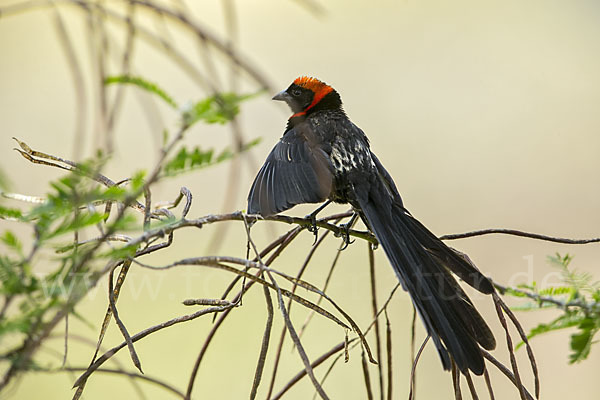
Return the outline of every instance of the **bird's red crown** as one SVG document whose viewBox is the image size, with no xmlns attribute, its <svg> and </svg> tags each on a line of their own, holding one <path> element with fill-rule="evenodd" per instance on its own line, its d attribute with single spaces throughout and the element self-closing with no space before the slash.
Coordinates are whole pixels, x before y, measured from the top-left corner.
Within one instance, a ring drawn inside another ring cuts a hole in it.
<svg viewBox="0 0 600 400">
<path fill-rule="evenodd" d="M 306 76 L 302 76 L 295 79 L 293 83 L 303 88 L 310 90 L 314 93 L 314 97 L 312 103 L 306 108 L 302 114 L 310 109 L 320 102 L 327 94 L 328 94 L 335 90 L 330 86 L 323 82 L 315 78 Z"/>
<path fill-rule="evenodd" d="M 305 76 L 301 76 L 294 80 L 294 84 L 304 88 L 313 91 L 317 95 L 323 93 L 325 95 L 333 90 L 333 88 L 321 81 L 316 78 Z"/>
</svg>

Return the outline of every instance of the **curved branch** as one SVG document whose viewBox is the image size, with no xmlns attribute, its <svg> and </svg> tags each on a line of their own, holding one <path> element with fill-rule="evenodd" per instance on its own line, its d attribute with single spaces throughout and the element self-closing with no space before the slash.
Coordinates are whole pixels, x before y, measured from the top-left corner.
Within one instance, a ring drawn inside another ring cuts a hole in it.
<svg viewBox="0 0 600 400">
<path fill-rule="evenodd" d="M 174 318 L 172 319 L 146 329 L 132 336 L 130 341 L 135 342 L 159 330 L 166 328 L 175 324 L 192 320 L 206 314 L 225 311 L 232 308 L 234 306 L 216 306 L 200 310 L 192 314 Z M 74 387 L 78 387 L 95 371 L 105 362 L 121 349 L 127 346 L 127 342 L 124 341 L 106 352 L 87 368 L 83 374 L 77 379 L 73 386 Z"/>
<path fill-rule="evenodd" d="M 123 375 L 130 378 L 140 379 L 156 385 L 178 396 L 179 397 L 184 398 L 185 396 L 183 393 L 173 386 L 157 378 L 151 377 L 134 372 L 130 372 L 119 369 L 99 368 L 95 371 L 99 372 L 111 374 Z M 67 372 L 83 372 L 87 371 L 88 367 L 66 367 L 58 369 L 39 369 L 40 372 L 54 373 Z"/>
<path fill-rule="evenodd" d="M 554 237 L 540 234 L 521 231 L 512 229 L 496 228 L 489 228 L 491 229 L 486 229 L 454 234 L 449 234 L 438 237 L 442 240 L 453 240 L 491 234 L 501 234 L 517 236 L 546 241 L 565 244 L 583 244 L 596 243 L 600 242 L 600 237 L 587 239 L 574 239 Z"/>
</svg>

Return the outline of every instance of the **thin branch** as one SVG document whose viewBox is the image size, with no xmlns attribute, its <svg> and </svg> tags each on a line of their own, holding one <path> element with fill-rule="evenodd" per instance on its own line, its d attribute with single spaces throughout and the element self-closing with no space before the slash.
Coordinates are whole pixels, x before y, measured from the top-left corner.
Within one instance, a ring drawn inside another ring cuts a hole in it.
<svg viewBox="0 0 600 400">
<path fill-rule="evenodd" d="M 480 349 L 484 357 L 488 360 L 512 382 L 517 387 L 517 382 L 512 372 L 490 354 L 490 353 L 483 349 Z M 524 392 L 527 400 L 534 400 L 530 393 L 523 387 Z M 490 387 L 490 385 L 487 386 Z"/>
<path fill-rule="evenodd" d="M 263 285 L 263 290 L 265 297 L 267 308 L 267 320 L 265 330 L 263 336 L 259 358 L 256 369 L 250 395 L 250 399 L 253 400 L 256 398 L 257 392 L 262 376 L 267 354 L 274 316 L 273 305 L 270 293 L 267 287 Z"/>
<path fill-rule="evenodd" d="M 468 384 L 469 389 L 472 399 L 473 400 L 479 400 L 479 398 L 471 376 L 468 370 L 464 373 L 464 375 Z"/>
<path fill-rule="evenodd" d="M 310 362 L 302 345 L 288 314 L 283 300 L 282 291 L 278 286 L 276 286 L 277 290 L 279 306 L 289 333 L 294 343 L 302 361 L 303 361 L 306 372 L 318 393 L 324 400 L 328 400 L 329 398 L 318 381 L 315 376 Z M 267 273 L 273 285 L 277 285 L 270 272 Z"/>
<path fill-rule="evenodd" d="M 210 313 L 221 312 L 232 309 L 232 306 L 216 306 L 200 310 L 192 314 L 177 317 L 146 329 L 130 337 L 132 342 L 136 342 L 153 333 L 176 324 L 189 321 Z M 105 362 L 120 350 L 127 346 L 127 342 L 122 342 L 122 343 L 110 349 L 97 359 L 77 380 L 72 387 L 78 387 L 96 370 Z"/>
<path fill-rule="evenodd" d="M 488 370 L 486 365 L 484 372 L 484 378 L 488 391 L 489 397 L 490 395 L 490 400 L 495 400 L 495 397 L 491 383 L 491 382 Z"/>
<path fill-rule="evenodd" d="M 311 367 L 313 370 L 321 364 L 332 356 L 339 352 L 343 350 L 345 346 L 345 342 L 343 341 L 336 345 L 331 349 L 316 359 L 311 363 Z M 277 400 L 281 399 L 286 392 L 306 375 L 306 369 L 303 369 L 295 375 L 278 393 L 271 398 L 271 400 Z"/>
<path fill-rule="evenodd" d="M 113 277 L 114 269 L 109 272 L 108 288 L 110 309 L 115 320 L 127 344 L 130 354 L 132 360 L 137 369 L 143 374 L 140 361 L 130 336 L 124 324 L 120 318 L 116 306 L 116 301 L 115 290 L 113 287 Z M 125 264 L 121 267 L 124 268 Z"/>
<path fill-rule="evenodd" d="M 364 349 L 361 353 L 361 362 L 363 373 L 363 377 L 365 382 L 365 386 L 367 394 L 367 397 L 369 400 L 373 400 L 373 395 L 371 385 L 371 381 L 370 377 L 368 364 L 367 359 L 366 360 Z"/>
<path fill-rule="evenodd" d="M 501 234 L 517 236 L 564 244 L 587 244 L 600 242 L 600 238 L 580 239 L 574 239 L 554 237 L 535 233 L 531 233 L 512 229 L 496 228 L 491 228 L 489 229 L 477 230 L 463 233 L 442 235 L 438 238 L 441 240 L 453 240 L 491 234 Z"/>
<path fill-rule="evenodd" d="M 382 348 L 379 322 L 376 316 L 378 308 L 377 300 L 376 281 L 375 267 L 374 252 L 370 243 L 367 242 L 369 263 L 369 272 L 371 287 L 371 297 L 372 315 L 375 319 L 375 327 L 376 351 L 377 360 L 381 360 Z M 378 382 L 379 386 L 380 400 L 384 400 L 384 380 L 383 363 L 379 362 L 378 365 Z"/>
<path fill-rule="evenodd" d="M 523 385 L 520 377 L 516 360 L 513 347 L 512 340 L 503 312 L 502 308 L 498 300 L 501 301 L 496 293 L 492 293 L 498 318 L 500 320 L 501 324 L 505 331 L 506 337 L 506 342 L 508 349 L 510 360 L 514 375 L 514 382 L 520 394 L 521 400 L 526 400 L 525 389 Z"/>
<path fill-rule="evenodd" d="M 462 396 L 460 384 L 460 376 L 461 374 L 454 360 L 451 360 L 451 365 L 452 381 L 454 390 L 454 394 L 455 400 L 462 400 Z"/>
<path fill-rule="evenodd" d="M 566 301 L 553 297 L 545 296 L 535 293 L 515 288 L 504 286 L 495 282 L 494 285 L 499 292 L 503 295 L 507 292 L 513 292 L 518 293 L 534 300 L 541 305 L 545 303 L 556 305 L 559 308 L 566 310 L 571 307 L 579 308 L 583 309 L 587 313 L 591 313 L 596 309 L 600 308 L 600 302 L 586 302 L 582 299 L 578 299 Z"/>
<path fill-rule="evenodd" d="M 186 399 L 190 399 L 196 377 L 201 363 L 210 345 L 218 330 L 222 325 L 231 310 L 230 309 L 224 311 L 217 321 L 214 323 L 213 327 L 207 336 L 197 357 L 189 379 L 186 394 Z M 296 227 L 283 236 L 276 240 L 275 242 L 279 242 L 274 252 L 265 263 L 265 265 L 270 265 L 292 241 L 296 238 L 300 231 L 300 227 Z M 244 293 L 252 287 L 255 282 L 250 280 L 234 297 L 233 302 L 239 301 Z M 269 246 L 267 248 L 271 247 L 270 252 L 273 247 Z M 261 254 L 265 254 L 264 250 Z M 257 274 L 261 273 L 260 270 Z"/>
<path fill-rule="evenodd" d="M 387 400 L 393 400 L 393 379 L 392 346 L 392 335 L 391 324 L 388 317 L 387 311 L 388 310 L 384 309 L 384 313 L 386 322 L 386 338 L 387 372 L 387 376 L 388 380 L 387 385 Z"/>
<path fill-rule="evenodd" d="M 83 147 L 84 129 L 86 121 L 87 107 L 86 91 L 83 73 L 73 43 L 69 36 L 62 17 L 57 7 L 53 5 L 54 11 L 54 22 L 58 37 L 64 53 L 71 75 L 75 91 L 75 103 L 77 108 L 73 114 L 75 117 L 75 124 L 73 146 L 73 157 L 83 154 Z"/>
<path fill-rule="evenodd" d="M 130 372 L 118 369 L 98 368 L 97 367 L 96 372 L 106 373 L 111 374 L 122 375 L 127 377 L 132 378 L 143 380 L 161 387 L 170 392 L 181 398 L 186 397 L 183 393 L 173 386 L 157 378 L 149 377 L 148 375 L 144 375 L 134 372 Z M 50 373 L 73 372 L 85 372 L 89 368 L 83 367 L 65 367 L 58 369 L 37 369 L 37 371 Z"/>
<path fill-rule="evenodd" d="M 509 317 L 519 334 L 521 339 L 525 344 L 528 356 L 534 377 L 534 386 L 535 394 L 536 398 L 539 398 L 540 387 L 539 376 L 537 365 L 532 348 L 531 347 L 527 336 L 518 320 L 510 308 L 498 296 L 498 302 L 504 311 Z"/>
<path fill-rule="evenodd" d="M 415 386 L 416 372 L 416 368 L 421 355 L 427 343 L 430 338 L 430 335 L 427 335 L 419 349 L 416 355 L 412 364 L 411 370 L 410 381 L 410 390 L 408 400 L 414 400 L 415 396 L 416 396 L 415 392 L 416 384 Z"/>
<path fill-rule="evenodd" d="M 286 328 L 283 326 L 275 355 L 268 392 L 266 397 L 269 399 L 273 391 L 276 378 L 279 368 L 278 368 L 286 335 Z M 319 237 L 316 243 L 312 246 L 296 276 L 297 280 L 301 278 L 314 254 L 319 247 L 323 242 L 327 235 L 331 231 L 327 231 Z M 304 323 L 300 330 L 299 336 L 302 337 L 306 326 Z M 288 312 L 291 312 L 291 307 L 292 303 L 290 299 L 288 302 Z M 297 286 L 295 283 L 291 291 L 295 293 Z M 317 302 L 319 306 L 322 298 L 320 297 Z M 313 315 L 312 311 L 309 315 Z M 326 288 L 322 291 L 325 292 Z"/>
</svg>

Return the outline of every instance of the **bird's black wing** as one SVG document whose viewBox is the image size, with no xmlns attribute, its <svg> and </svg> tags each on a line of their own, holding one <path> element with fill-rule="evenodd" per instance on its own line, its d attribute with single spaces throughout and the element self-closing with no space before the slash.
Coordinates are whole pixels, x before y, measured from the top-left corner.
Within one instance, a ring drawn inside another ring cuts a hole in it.
<svg viewBox="0 0 600 400">
<path fill-rule="evenodd" d="M 307 203 L 317 203 L 326 200 L 331 192 L 333 176 L 332 169 L 326 147 L 315 139 L 314 133 L 297 126 L 288 130 L 272 150 L 256 177 L 249 194 L 247 212 L 251 214 L 272 215 L 288 209 L 298 204 Z"/>
<path fill-rule="evenodd" d="M 389 173 L 384 167 L 375 154 L 371 152 L 371 157 L 376 167 L 378 175 L 380 176 L 392 198 L 402 206 L 402 200 L 397 188 L 393 179 Z"/>
</svg>

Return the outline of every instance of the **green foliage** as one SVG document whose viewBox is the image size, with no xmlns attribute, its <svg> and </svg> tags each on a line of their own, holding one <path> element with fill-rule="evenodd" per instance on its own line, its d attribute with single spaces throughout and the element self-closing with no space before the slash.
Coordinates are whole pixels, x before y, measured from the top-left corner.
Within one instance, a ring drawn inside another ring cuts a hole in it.
<svg viewBox="0 0 600 400">
<path fill-rule="evenodd" d="M 13 295 L 24 294 L 34 292 L 37 288 L 37 280 L 30 272 L 28 268 L 22 268 L 18 258 L 5 255 L 0 255 L 0 293 L 4 295 Z"/>
<path fill-rule="evenodd" d="M 14 251 L 15 251 L 20 255 L 22 255 L 22 244 L 18 238 L 12 232 L 7 230 L 4 233 L 0 238 L 0 239 L 3 243 Z"/>
<path fill-rule="evenodd" d="M 214 149 L 204 150 L 197 146 L 192 149 L 194 150 L 188 150 L 184 145 L 180 150 L 172 159 L 165 163 L 164 170 L 164 175 L 171 176 L 204 168 L 215 165 L 230 159 L 236 154 L 228 148 L 226 148 L 218 154 L 216 156 Z M 244 145 L 240 150 L 241 152 L 245 152 L 259 143 L 261 139 L 256 139 Z"/>
<path fill-rule="evenodd" d="M 156 95 L 159 97 L 172 107 L 176 109 L 179 108 L 177 104 L 170 95 L 169 95 L 162 89 L 158 85 L 143 78 L 124 75 L 118 76 L 111 76 L 106 78 L 104 82 L 107 85 L 118 83 L 119 84 L 131 84 Z"/>
<path fill-rule="evenodd" d="M 227 92 L 214 95 L 193 103 L 185 108 L 181 111 L 182 123 L 185 128 L 189 127 L 200 121 L 210 124 L 218 123 L 224 124 L 232 120 L 239 112 L 239 104 L 244 101 L 254 97 L 258 94 L 248 94 L 240 95 L 233 93 Z M 105 84 L 130 84 L 156 95 L 163 100 L 174 109 L 179 109 L 177 102 L 164 90 L 155 83 L 149 81 L 143 78 L 124 75 L 114 76 L 105 78 Z"/>
<path fill-rule="evenodd" d="M 219 123 L 224 124 L 232 120 L 239 112 L 239 104 L 243 101 L 247 100 L 255 96 L 255 94 L 247 95 L 240 95 L 233 93 L 221 93 L 199 101 L 195 103 L 182 112 L 183 126 L 191 126 L 197 122 L 202 121 L 209 124 Z"/>
<path fill-rule="evenodd" d="M 22 211 L 18 209 L 14 208 L 9 208 L 1 206 L 0 207 L 0 219 L 15 220 L 21 220 L 23 217 Z"/>
<path fill-rule="evenodd" d="M 569 328 L 577 329 L 570 337 L 570 347 L 569 364 L 584 360 L 589 356 L 594 337 L 600 330 L 600 282 L 593 282 L 593 277 L 589 274 L 569 267 L 573 257 L 569 255 L 562 256 L 558 253 L 554 256 L 549 257 L 550 264 L 560 270 L 563 285 L 539 289 L 535 281 L 530 285 L 518 285 L 526 291 L 508 288 L 506 294 L 518 297 L 525 297 L 537 299 L 536 303 L 530 302 L 513 308 L 520 311 L 529 311 L 541 308 L 558 308 L 564 313 L 548 323 L 540 323 L 528 332 L 528 339 L 546 333 Z M 524 344 L 520 343 L 517 348 Z"/>
<path fill-rule="evenodd" d="M 3 306 L 0 312 L 0 343 L 5 335 L 23 338 L 23 343 L 33 340 L 54 317 L 64 315 L 65 311 L 80 318 L 73 308 L 107 272 L 107 260 L 113 261 L 113 265 L 157 244 L 169 226 L 181 221 L 167 212 L 153 214 L 151 224 L 146 223 L 142 207 L 144 192 L 159 180 L 182 173 L 211 166 L 231 159 L 237 153 L 227 148 L 218 152 L 212 149 L 182 147 L 176 155 L 166 154 L 161 164 L 155 167 L 163 172 L 148 182 L 145 171 L 138 171 L 131 178 L 109 187 L 105 185 L 109 180 L 99 174 L 107 160 L 100 151 L 93 160 L 74 165 L 57 157 L 33 150 L 26 144 L 17 140 L 22 155 L 30 161 L 56 166 L 67 163 L 73 171 L 50 183 L 43 203 L 20 209 L 0 205 L 0 219 L 18 221 L 31 227 L 33 234 L 30 240 L 23 240 L 10 230 L 0 231 L 0 295 Z M 198 122 L 224 124 L 233 119 L 239 112 L 240 103 L 253 96 L 228 93 L 214 95 L 194 103 L 182 111 L 172 97 L 157 85 L 143 78 L 127 76 L 114 76 L 106 79 L 105 84 L 130 84 L 156 95 L 180 113 L 181 123 L 177 137 L 170 138 L 167 129 L 163 131 L 163 152 L 171 151 L 189 127 Z M 240 153 L 258 145 L 258 139 L 241 146 Z M 145 239 L 141 239 L 148 229 L 161 231 L 158 235 Z M 35 273 L 33 265 L 43 261 L 45 274 Z M 3 360 L 11 362 L 18 360 L 11 353 L 2 352 Z M 35 368 L 35 363 L 27 359 L 27 364 L 18 368 Z M 7 182 L 0 174 L 0 189 Z M 135 245 L 128 241 L 128 237 L 133 237 Z M 19 355 L 20 347 L 14 353 Z"/>
<path fill-rule="evenodd" d="M 570 344 L 572 351 L 569 357 L 569 362 L 573 363 L 581 361 L 587 358 L 589 355 L 594 336 L 600 329 L 600 318 L 597 312 L 594 316 L 587 316 L 582 319 L 577 326 L 578 331 L 571 335 L 571 339 Z"/>
<path fill-rule="evenodd" d="M 3 208 L 3 214 L 34 227 L 33 252 L 46 251 L 59 247 L 55 258 L 43 256 L 46 263 L 53 266 L 49 273 L 42 275 L 32 273 L 32 260 L 20 238 L 8 229 L 0 233 L 0 242 L 6 250 L 0 254 L 0 295 L 4 296 L 4 302 L 9 301 L 17 306 L 18 311 L 0 319 L 0 341 L 3 334 L 27 334 L 41 326 L 37 323 L 50 311 L 64 307 L 68 300 L 89 292 L 89 273 L 94 261 L 106 258 L 118 259 L 130 256 L 136 250 L 126 247 L 101 253 L 92 243 L 85 245 L 73 245 L 73 232 L 80 232 L 92 227 L 102 225 L 102 231 L 117 232 L 132 228 L 141 229 L 140 217 L 136 218 L 131 212 L 126 212 L 122 218 L 107 222 L 108 214 L 99 211 L 95 207 L 114 202 L 124 202 L 136 198 L 144 185 L 144 173 L 140 172 L 128 181 L 128 185 L 106 187 L 89 178 L 96 175 L 100 164 L 98 158 L 81 165 L 74 171 L 49 184 L 50 190 L 44 203 L 33 206 L 30 210 L 18 212 Z M 65 241 L 71 245 L 65 246 Z M 93 262 L 86 263 L 86 259 Z"/>
</svg>

